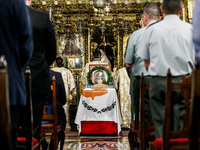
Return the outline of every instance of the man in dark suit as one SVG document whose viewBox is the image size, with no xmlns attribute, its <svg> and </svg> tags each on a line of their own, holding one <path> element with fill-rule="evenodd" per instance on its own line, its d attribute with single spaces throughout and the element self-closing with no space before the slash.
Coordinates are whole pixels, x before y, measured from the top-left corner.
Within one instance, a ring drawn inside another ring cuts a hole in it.
<svg viewBox="0 0 200 150">
<path fill-rule="evenodd" d="M 53 71 L 54 70 L 49 70 L 49 74 L 51 82 L 52 82 L 53 75 L 54 77 L 55 75 L 56 83 L 56 94 L 57 104 L 57 108 L 58 114 L 57 112 L 58 118 L 58 125 L 62 125 L 63 129 L 65 129 L 66 121 L 66 117 L 63 106 L 65 105 L 67 100 L 66 101 L 66 96 L 64 84 L 61 73 Z M 53 103 L 52 96 L 52 92 L 49 97 L 47 99 L 45 103 L 45 104 L 49 105 L 47 104 L 51 104 Z M 50 105 L 49 110 L 47 112 L 48 116 L 49 115 L 53 113 L 53 109 L 50 108 L 51 107 Z M 48 110 L 48 107 L 47 108 Z"/>
<path fill-rule="evenodd" d="M 29 64 L 31 71 L 32 90 L 33 122 L 33 127 L 34 131 L 33 136 L 37 139 L 39 140 L 40 131 L 41 123 L 43 112 L 44 105 L 46 97 L 50 92 L 49 66 L 52 64 L 56 57 L 56 46 L 55 35 L 53 27 L 51 22 L 50 21 L 48 14 L 38 11 L 29 8 L 29 10 L 31 22 L 33 34 L 34 50 L 33 55 Z M 29 7 L 31 3 L 31 0 L 25 0 L 26 3 Z"/>
<path fill-rule="evenodd" d="M 66 118 L 65 111 L 63 107 L 66 103 L 66 96 L 64 84 L 61 73 L 53 71 L 54 70 L 49 70 L 49 72 L 51 83 L 54 75 L 55 76 L 56 82 L 56 95 L 57 113 L 57 124 L 60 125 L 61 125 L 61 131 L 58 132 L 58 142 L 60 142 L 60 150 L 64 148 L 63 147 L 65 136 L 65 132 L 66 122 Z M 45 103 L 46 105 L 46 110 L 45 110 L 48 115 L 52 115 L 53 113 L 53 103 L 52 94 L 51 92 L 48 98 L 47 96 L 47 99 Z M 51 140 L 49 149 L 53 149 L 53 140 Z M 42 124 L 48 124 L 51 122 L 47 121 L 42 121 Z"/>
<path fill-rule="evenodd" d="M 32 34 L 31 29 L 30 21 L 27 8 L 23 0 L 0 0 L 0 21 L 1 19 L 0 26 L 0 56 L 3 55 L 5 56 L 7 61 L 7 65 L 9 89 L 10 110 L 11 116 L 11 125 L 12 141 L 12 145 L 13 149 L 16 149 L 17 139 L 18 120 L 21 107 L 24 107 L 26 104 L 26 90 L 24 78 L 24 72 L 23 72 L 28 61 L 31 58 L 33 50 Z"/>
</svg>

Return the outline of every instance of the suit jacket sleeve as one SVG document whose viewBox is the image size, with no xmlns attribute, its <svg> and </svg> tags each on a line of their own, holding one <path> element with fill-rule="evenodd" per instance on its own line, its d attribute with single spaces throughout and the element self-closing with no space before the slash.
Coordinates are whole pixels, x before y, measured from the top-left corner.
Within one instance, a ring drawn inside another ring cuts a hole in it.
<svg viewBox="0 0 200 150">
<path fill-rule="evenodd" d="M 32 31 L 30 21 L 28 10 L 27 6 L 26 6 L 23 1 L 19 9 L 21 10 L 17 19 L 19 24 L 17 24 L 18 32 L 18 40 L 20 57 L 21 65 L 23 68 L 27 63 L 30 58 L 31 58 L 33 50 L 33 46 Z"/>
<path fill-rule="evenodd" d="M 46 32 L 46 39 L 45 37 L 46 42 L 45 47 L 46 47 L 45 52 L 47 62 L 49 66 L 52 64 L 56 57 L 56 45 L 55 34 L 53 26 L 49 18 L 48 14 L 45 15 L 47 15 L 46 20 L 47 27 Z"/>
</svg>

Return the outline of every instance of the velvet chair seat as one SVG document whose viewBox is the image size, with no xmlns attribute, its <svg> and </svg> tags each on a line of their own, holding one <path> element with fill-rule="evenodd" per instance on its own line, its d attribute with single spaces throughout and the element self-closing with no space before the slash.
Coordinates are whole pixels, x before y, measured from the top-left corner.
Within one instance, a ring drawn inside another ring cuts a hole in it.
<svg viewBox="0 0 200 150">
<path fill-rule="evenodd" d="M 18 137 L 17 139 L 18 143 L 23 144 L 27 143 L 26 142 L 26 137 Z M 32 143 L 34 147 L 38 142 L 39 141 L 35 138 L 32 138 Z"/>
<path fill-rule="evenodd" d="M 178 138 L 174 139 L 170 139 L 170 144 L 188 144 L 189 140 L 189 138 Z M 162 149 L 162 146 L 163 138 L 160 138 L 156 139 L 154 142 L 153 140 L 153 145 L 160 149 Z M 200 143 L 200 138 L 199 141 Z"/>
</svg>

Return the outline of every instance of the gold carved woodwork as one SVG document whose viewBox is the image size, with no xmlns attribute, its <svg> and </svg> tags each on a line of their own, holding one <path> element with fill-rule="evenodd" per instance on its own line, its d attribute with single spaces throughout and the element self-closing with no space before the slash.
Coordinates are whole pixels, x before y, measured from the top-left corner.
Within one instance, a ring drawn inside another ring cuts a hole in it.
<svg viewBox="0 0 200 150">
<path fill-rule="evenodd" d="M 111 4 L 108 5 L 109 11 L 105 12 L 101 12 L 99 13 L 95 11 L 94 7 L 90 3 L 91 0 L 81 0 L 81 4 L 79 1 L 69 0 L 32 0 L 32 7 L 36 9 L 44 11 L 49 13 L 52 21 L 55 27 L 56 33 L 56 40 L 59 40 L 60 35 L 66 34 L 68 38 L 75 33 L 77 34 L 80 32 L 77 30 L 78 26 L 78 20 L 82 19 L 82 24 L 83 28 L 82 32 L 85 44 L 84 47 L 84 53 L 85 63 L 90 62 L 92 57 L 91 43 L 94 42 L 94 37 L 95 33 L 99 32 L 101 25 L 101 20 L 104 19 L 105 23 L 105 27 L 107 28 L 106 32 L 110 32 L 113 33 L 113 37 L 114 41 L 111 42 L 116 43 L 114 53 L 115 51 L 115 60 L 114 65 L 119 69 L 123 67 L 124 57 L 124 53 L 120 51 L 124 48 L 123 44 L 124 42 L 122 37 L 123 37 L 125 33 L 124 29 L 124 21 L 127 20 L 129 27 L 127 34 L 131 33 L 140 27 L 139 25 L 139 21 L 141 18 L 143 7 L 150 1 L 148 0 L 129 0 L 128 3 L 125 3 L 126 0 L 117 0 L 117 3 L 115 5 L 114 0 L 106 0 Z M 181 18 L 185 21 L 191 22 L 192 18 L 192 14 L 194 2 L 193 0 L 183 0 L 183 14 Z M 157 3 L 160 7 L 160 0 L 150 0 L 152 2 Z M 59 42 L 57 42 L 58 50 L 59 48 Z M 98 39 L 103 39 L 106 37 L 101 37 Z"/>
<path fill-rule="evenodd" d="M 80 0 L 32 0 L 32 8 L 49 13 L 50 18 L 54 26 L 55 31 L 56 35 L 57 47 L 57 55 L 63 55 L 60 51 L 63 47 L 66 41 L 70 39 L 77 39 L 73 37 L 78 34 L 82 39 L 79 43 L 83 42 L 84 43 L 81 49 L 83 50 L 84 64 L 90 62 L 97 45 L 109 45 L 113 52 L 114 64 L 114 68 L 120 69 L 124 67 L 124 56 L 126 47 L 126 43 L 129 36 L 132 32 L 140 28 L 139 22 L 141 18 L 144 6 L 150 1 L 156 3 L 160 7 L 160 0 L 128 0 L 129 4 L 125 3 L 126 0 L 117 0 L 117 3 L 115 5 L 114 0 L 106 0 L 111 3 L 108 7 L 110 11 L 97 12 L 94 8 L 90 3 L 91 0 L 81 0 L 81 4 L 79 4 Z M 76 82 L 77 92 L 77 96 L 72 99 L 74 100 L 69 102 L 66 109 L 67 109 L 68 113 L 70 105 L 77 105 L 79 101 L 81 92 L 83 88 L 81 81 L 81 70 L 74 70 L 74 78 Z M 183 13 L 181 17 L 183 21 L 191 22 L 193 14 L 194 0 L 183 0 Z M 104 34 L 101 34 L 101 23 L 102 19 L 104 20 L 106 29 Z M 69 122 L 69 115 L 67 121 L 67 130 L 71 129 Z M 124 23 L 126 20 L 128 23 L 128 31 L 126 31 Z M 107 34 L 111 35 L 113 40 L 109 41 Z M 99 41 L 95 41 L 95 37 L 99 39 Z M 81 20 L 81 31 L 79 26 Z M 102 41 L 99 43 L 97 42 Z"/>
</svg>

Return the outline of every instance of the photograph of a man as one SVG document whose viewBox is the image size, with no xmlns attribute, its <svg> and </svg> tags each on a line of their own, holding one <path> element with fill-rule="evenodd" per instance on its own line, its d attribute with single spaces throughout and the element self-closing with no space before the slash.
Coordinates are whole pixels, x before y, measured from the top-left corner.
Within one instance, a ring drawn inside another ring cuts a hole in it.
<svg viewBox="0 0 200 150">
<path fill-rule="evenodd" d="M 93 78 L 92 82 L 95 84 L 99 83 L 98 82 L 98 80 L 102 80 L 103 82 L 101 83 L 105 84 L 107 82 L 108 76 L 104 70 L 97 70 L 93 72 L 92 77 L 93 77 L 92 80 Z"/>
</svg>

